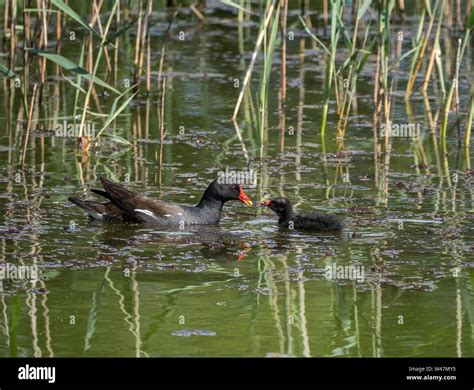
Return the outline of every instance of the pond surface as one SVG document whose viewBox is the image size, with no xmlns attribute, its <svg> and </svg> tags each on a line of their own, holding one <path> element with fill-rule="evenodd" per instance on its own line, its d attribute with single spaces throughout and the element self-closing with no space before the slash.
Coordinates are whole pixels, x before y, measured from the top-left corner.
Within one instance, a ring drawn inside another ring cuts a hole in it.
<svg viewBox="0 0 474 390">
<path fill-rule="evenodd" d="M 291 12 L 296 39 L 288 42 L 288 83 L 284 127 L 294 129 L 286 133 L 282 152 L 278 98 L 280 58 L 276 55 L 269 97 L 268 130 L 261 148 L 258 131 L 242 119 L 248 107 L 243 105 L 240 122 L 244 148 L 230 119 L 240 90 L 234 86 L 234 79 L 241 79 L 246 69 L 239 55 L 236 16 L 217 7 L 209 9 L 207 24 L 196 22 L 192 14 L 183 9 L 175 24 L 167 48 L 164 70 L 166 79 L 165 121 L 166 135 L 159 167 L 160 139 L 157 96 L 135 99 L 114 124 L 114 132 L 131 141 L 131 147 L 105 140 L 87 156 L 77 155 L 74 139 L 34 136 L 30 143 L 24 169 L 18 164 L 18 140 L 15 136 L 16 113 L 22 102 L 18 93 L 12 97 L 14 110 L 2 99 L 0 118 L 7 126 L 0 139 L 0 263 L 37 266 L 41 276 L 38 281 L 5 279 L 0 284 L 0 356 L 474 356 L 474 249 L 473 178 L 466 173 L 470 156 L 456 146 L 455 125 L 449 127 L 449 155 L 445 158 L 440 151 L 437 138 L 428 130 L 418 138 L 394 138 L 388 165 L 374 160 L 372 87 L 374 62 L 371 57 L 360 79 L 356 105 L 341 151 L 335 141 L 336 118 L 330 106 L 325 152 L 319 135 L 324 74 L 323 51 L 315 48 Z M 245 170 L 250 165 L 257 175 L 257 185 L 244 188 L 255 203 L 267 196 L 285 195 L 296 204 L 298 211 L 328 212 L 345 218 L 345 230 L 339 235 L 309 233 L 278 229 L 275 216 L 268 209 L 243 207 L 240 203 L 227 203 L 220 226 L 176 230 L 130 225 L 90 222 L 82 210 L 66 201 L 70 195 L 94 198 L 87 189 L 97 187 L 100 174 L 128 184 L 130 189 L 182 204 L 194 204 L 220 170 Z M 74 93 L 51 75 L 46 81 L 39 119 L 69 117 L 74 103 Z M 403 95 L 406 83 L 403 72 L 410 65 L 403 63 L 394 91 L 393 121 L 402 123 L 414 121 L 429 130 L 425 103 L 417 94 L 412 99 L 413 118 L 407 118 Z M 167 26 L 164 13 L 155 13 L 156 24 L 152 31 L 153 69 L 157 70 L 163 33 Z M 362 271 L 361 278 L 331 277 L 327 269 L 353 266 Z M 246 24 L 245 65 L 250 59 L 258 25 Z M 406 51 L 418 22 L 415 16 L 404 21 Z M 461 90 L 463 106 L 468 102 L 471 79 L 467 65 Z M 78 42 L 63 42 L 62 55 L 73 58 L 78 52 Z M 114 97 L 100 97 L 100 104 L 106 113 Z M 126 79 L 130 71 L 125 61 L 117 78 Z M 186 38 L 179 41 L 177 32 L 184 31 Z M 254 82 L 258 88 L 259 63 Z"/>
</svg>

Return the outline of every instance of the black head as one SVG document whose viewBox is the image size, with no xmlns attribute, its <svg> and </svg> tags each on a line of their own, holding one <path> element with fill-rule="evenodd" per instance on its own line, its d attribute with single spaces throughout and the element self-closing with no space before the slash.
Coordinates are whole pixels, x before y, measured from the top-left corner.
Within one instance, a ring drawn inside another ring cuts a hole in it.
<svg viewBox="0 0 474 390">
<path fill-rule="evenodd" d="M 226 202 L 232 200 L 237 200 L 252 208 L 253 204 L 249 197 L 243 190 L 241 184 L 227 184 L 221 183 L 220 184 L 218 180 L 214 180 L 208 187 L 203 196 L 203 200 L 216 200 L 222 202 Z"/>
<path fill-rule="evenodd" d="M 293 213 L 293 210 L 291 202 L 286 198 L 282 197 L 278 197 L 280 198 L 276 198 L 262 202 L 262 205 L 268 207 L 272 210 L 280 217 L 287 218 L 285 217 L 291 218 Z"/>
</svg>

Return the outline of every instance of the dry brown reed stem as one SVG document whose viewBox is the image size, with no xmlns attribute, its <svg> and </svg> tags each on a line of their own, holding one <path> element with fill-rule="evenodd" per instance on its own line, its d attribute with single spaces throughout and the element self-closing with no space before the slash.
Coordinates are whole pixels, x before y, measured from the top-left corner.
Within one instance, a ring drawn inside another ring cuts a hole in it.
<svg viewBox="0 0 474 390">
<path fill-rule="evenodd" d="M 140 42 L 138 65 L 137 74 L 137 80 L 140 87 L 143 71 L 143 66 L 146 47 L 145 49 L 146 38 L 148 33 L 149 27 L 149 21 L 151 13 L 150 4 L 151 0 L 147 0 L 147 3 L 145 8 L 143 22 L 141 31 Z"/>
<path fill-rule="evenodd" d="M 134 84 L 138 84 L 138 89 L 139 87 L 141 73 L 141 69 L 139 66 L 140 52 L 141 34 L 142 28 L 143 4 L 142 0 L 139 1 L 138 22 L 135 43 L 135 55 L 134 62 L 135 66 L 134 79 Z"/>
<path fill-rule="evenodd" d="M 161 84 L 163 68 L 166 50 L 166 45 L 169 38 L 172 25 L 178 14 L 180 10 L 180 6 L 179 5 L 173 14 L 172 18 L 169 23 L 166 31 L 164 40 L 162 46 L 160 55 L 160 59 L 158 73 L 158 93 L 160 93 L 161 89 Z"/>
<path fill-rule="evenodd" d="M 91 78 L 86 95 L 84 99 L 81 117 L 81 121 L 79 127 L 79 135 L 78 140 L 82 139 L 84 126 L 87 114 L 87 110 L 89 106 L 91 93 L 94 88 L 94 79 L 97 73 L 104 47 L 106 42 L 106 38 L 108 33 L 115 13 L 117 9 L 118 0 L 116 0 L 113 5 L 110 15 L 103 34 L 101 38 L 99 49 L 97 55 L 97 59 L 94 65 L 94 69 L 91 73 Z M 92 34 L 89 35 L 90 39 L 90 47 L 92 47 Z M 87 154 L 89 143 L 86 148 L 82 151 Z"/>
<path fill-rule="evenodd" d="M 453 4 L 451 4 L 451 0 L 448 0 L 448 5 L 446 8 L 446 21 L 448 29 L 449 30 L 451 31 L 452 30 L 453 22 Z"/>
<path fill-rule="evenodd" d="M 442 24 L 443 10 L 445 6 L 445 0 L 443 0 L 440 8 L 438 22 L 434 39 L 434 42 L 429 62 L 423 83 L 422 88 L 422 93 L 426 93 L 434 64 L 436 60 L 441 56 L 441 50 L 439 45 L 439 41 Z"/>
<path fill-rule="evenodd" d="M 241 130 L 237 122 L 238 121 L 232 121 L 236 132 L 236 134 L 241 144 L 242 148 L 242 152 L 244 156 L 247 163 L 250 163 L 250 159 L 249 156 L 245 143 L 244 139 L 243 139 Z"/>
<path fill-rule="evenodd" d="M 279 118 L 280 126 L 279 124 L 280 129 L 279 136 L 279 147 L 280 153 L 283 153 L 285 148 L 285 140 L 286 122 L 286 118 L 283 99 L 283 88 L 282 86 L 279 90 L 278 96 L 279 102 Z"/>
<path fill-rule="evenodd" d="M 29 138 L 30 130 L 32 121 L 33 113 L 37 91 L 37 84 L 34 84 L 33 89 L 33 91 L 29 108 L 27 121 L 27 125 L 25 131 L 25 137 L 24 137 L 22 153 L 21 158 L 21 166 L 23 166 L 26 158 L 26 155 Z"/>
<path fill-rule="evenodd" d="M 115 45 L 114 56 L 114 75 L 113 77 L 114 85 L 118 84 L 117 83 L 118 75 L 118 69 L 119 49 L 119 43 L 120 41 L 118 35 L 115 40 L 114 47 Z M 120 1 L 117 6 L 116 21 L 117 26 L 121 25 L 120 24 L 121 16 Z"/>
<path fill-rule="evenodd" d="M 399 8 L 402 13 L 406 12 L 405 11 L 405 1 L 403 0 L 399 0 Z"/>
<path fill-rule="evenodd" d="M 328 0 L 323 0 L 323 16 L 324 26 L 326 27 L 328 24 L 328 16 L 329 12 L 328 11 L 329 9 L 328 4 Z"/>
<path fill-rule="evenodd" d="M 93 37 L 92 39 L 92 34 L 89 34 L 86 38 L 85 40 L 85 44 L 87 48 L 86 65 L 86 69 L 90 75 L 92 73 L 93 63 L 93 47 L 92 43 Z"/>
<path fill-rule="evenodd" d="M 166 135 L 165 128 L 165 104 L 166 82 L 166 78 L 163 78 L 161 100 L 160 105 L 161 103 L 160 122 L 160 147 L 159 164 L 160 168 L 162 166 L 163 150 L 163 143 Z"/>
<path fill-rule="evenodd" d="M 302 7 L 302 15 L 306 25 L 307 25 L 310 30 L 313 30 L 313 24 L 309 14 L 309 3 L 307 0 L 303 0 Z M 313 50 L 318 50 L 318 43 L 313 39 L 312 38 L 311 43 Z M 327 20 L 325 25 L 326 27 L 327 25 Z"/>
<path fill-rule="evenodd" d="M 150 128 L 150 114 L 151 104 L 149 104 L 149 97 L 147 97 L 147 103 L 145 107 L 145 131 L 144 138 L 145 140 L 149 140 Z M 148 144 L 145 145 L 146 150 L 148 150 Z"/>
<path fill-rule="evenodd" d="M 433 47 L 425 76 L 423 81 L 422 88 L 422 93 L 426 94 L 428 86 L 432 71 L 435 61 L 437 53 L 437 48 Z"/>
<path fill-rule="evenodd" d="M 166 78 L 163 78 L 162 87 L 161 103 L 160 120 L 160 141 L 163 141 L 165 136 L 164 126 L 165 122 L 164 120 L 165 106 L 165 102 L 166 88 L 165 90 L 166 84 Z"/>
<path fill-rule="evenodd" d="M 14 67 L 16 60 L 16 49 L 17 45 L 16 38 L 16 25 L 17 21 L 16 20 L 17 16 L 16 14 L 17 4 L 16 0 L 11 0 L 11 7 L 10 30 L 10 69 L 14 69 Z"/>
<path fill-rule="evenodd" d="M 391 108 L 391 99 L 393 88 L 393 78 L 389 94 L 385 89 L 383 94 L 384 100 L 384 108 L 385 130 L 385 149 L 384 151 L 386 159 L 390 153 L 391 147 L 391 137 L 392 133 L 390 116 Z"/>
<path fill-rule="evenodd" d="M 93 98 L 95 106 L 95 108 L 99 114 L 104 114 L 104 110 L 102 109 L 102 105 L 100 101 L 99 97 L 95 88 L 94 87 L 91 91 L 91 94 Z"/>
<path fill-rule="evenodd" d="M 380 70 L 381 66 L 380 61 L 381 63 L 380 47 L 378 47 L 376 57 L 376 67 L 374 81 L 374 87 L 373 96 L 374 104 L 376 108 L 375 113 L 375 120 L 374 126 L 377 130 L 380 126 L 381 120 L 381 113 L 382 109 L 381 100 L 382 91 L 381 82 L 381 74 Z"/>
<path fill-rule="evenodd" d="M 341 103 L 340 90 L 342 87 L 342 79 L 339 77 L 335 76 L 334 78 L 334 82 L 335 88 L 334 87 L 335 92 L 336 110 L 338 116 L 340 116 L 341 112 Z"/>
<path fill-rule="evenodd" d="M 441 124 L 440 135 L 442 146 L 443 154 L 447 154 L 447 143 L 446 145 L 447 128 L 449 119 L 449 115 L 453 102 L 453 98 L 458 84 L 458 80 L 456 74 L 456 70 L 452 77 L 451 85 L 448 93 L 444 102 L 443 113 Z M 458 39 L 458 45 L 456 58 L 456 62 L 455 66 L 458 67 L 459 61 L 460 63 L 462 39 Z M 457 137 L 460 137 L 459 133 Z"/>
<path fill-rule="evenodd" d="M 286 52 L 287 30 L 287 24 L 288 4 L 288 0 L 281 0 L 282 9 L 281 16 L 281 29 L 282 33 L 281 44 L 282 45 L 281 50 L 281 76 L 282 98 L 282 102 L 284 103 L 286 99 Z"/>
<path fill-rule="evenodd" d="M 466 149 L 469 149 L 470 145 L 470 141 L 471 131 L 473 121 L 474 111 L 474 90 L 472 87 L 471 89 L 471 95 L 469 105 L 469 112 L 468 112 L 466 128 L 464 144 Z"/>
<path fill-rule="evenodd" d="M 38 47 L 44 50 L 47 46 L 48 42 L 47 37 L 47 31 L 48 33 L 47 27 L 48 23 L 47 19 L 46 4 L 45 0 L 37 0 L 37 8 L 43 10 L 38 13 L 41 18 L 41 27 Z M 46 58 L 41 57 L 40 59 L 39 57 L 41 82 L 44 83 L 46 78 Z"/>
<path fill-rule="evenodd" d="M 457 27 L 458 29 L 462 29 L 462 25 L 461 10 L 461 2 L 460 0 L 456 0 L 456 21 Z"/>
<path fill-rule="evenodd" d="M 94 0 L 92 4 L 91 16 L 90 25 L 93 26 L 95 25 L 98 19 L 100 19 L 100 9 L 102 8 L 103 2 L 105 0 L 100 0 L 100 2 L 98 6 L 96 3 L 97 0 Z"/>
<path fill-rule="evenodd" d="M 153 7 L 152 0 L 147 0 L 147 11 L 146 20 L 147 18 L 146 26 L 147 24 L 146 33 L 146 67 L 147 71 L 146 80 L 146 90 L 147 94 L 150 93 L 151 87 L 151 51 L 150 28 L 150 21 L 152 13 Z"/>
<path fill-rule="evenodd" d="M 352 106 L 353 96 L 352 97 L 353 89 L 352 84 L 356 82 L 357 76 L 354 71 L 354 67 L 352 64 L 349 66 L 349 70 L 347 78 L 349 84 L 345 89 L 342 83 L 343 94 L 342 107 L 338 113 L 339 118 L 337 128 L 337 139 L 343 139 L 345 135 L 345 131 L 348 126 L 351 109 Z M 357 39 L 359 24 L 359 20 L 357 16 L 357 2 L 354 2 L 352 11 L 354 19 L 354 29 L 351 48 L 349 52 L 349 56 L 351 57 L 355 54 Z M 401 49 L 401 41 L 398 41 L 400 45 L 400 51 Z M 341 126 L 342 120 L 344 120 L 344 124 Z M 365 41 L 363 45 L 365 49 Z M 354 88 L 355 90 L 355 83 Z"/>
<path fill-rule="evenodd" d="M 431 16 L 429 21 L 428 28 L 425 34 L 422 39 L 422 45 L 418 55 L 414 70 L 410 75 L 409 81 L 407 85 L 405 99 L 408 99 L 412 93 L 417 76 L 422 64 L 425 52 L 428 44 L 432 29 L 433 25 L 436 8 Z M 442 10 L 439 11 L 442 12 Z"/>
<path fill-rule="evenodd" d="M 61 44 L 62 28 L 62 12 L 58 10 L 58 11 L 56 14 L 56 27 L 55 32 L 56 48 L 56 52 L 59 52 L 60 42 Z"/>
<path fill-rule="evenodd" d="M 16 128 L 15 126 L 16 133 L 19 133 L 25 130 L 25 122 L 27 121 L 27 117 L 28 113 L 26 109 L 26 105 L 20 105 L 18 112 L 16 116 L 16 121 L 11 121 L 11 123 L 16 123 Z M 11 90 L 13 91 L 9 91 L 9 107 L 8 105 L 9 111 L 10 109 L 13 114 L 14 101 L 15 95 L 15 89 Z M 13 160 L 14 159 L 9 159 L 10 164 Z M 13 141 L 9 144 L 13 146 Z M 9 157 L 13 158 L 13 154 Z"/>
<path fill-rule="evenodd" d="M 456 113 L 457 133 L 458 147 L 462 146 L 461 145 L 461 137 L 460 110 L 459 87 L 459 72 L 461 57 L 460 59 L 461 53 L 461 39 L 459 39 L 458 49 L 457 51 L 455 69 L 455 91 L 454 89 L 455 97 L 455 109 Z"/>
<path fill-rule="evenodd" d="M 452 51 L 451 36 L 450 36 L 448 31 L 447 30 L 445 34 L 443 34 L 444 38 L 444 54 L 443 61 L 442 65 L 444 65 L 444 72 L 446 76 L 447 81 L 451 74 L 452 76 L 452 64 L 451 60 L 452 56 Z"/>
<path fill-rule="evenodd" d="M 429 125 L 432 132 L 436 131 L 436 129 L 437 117 L 434 117 L 431 108 L 429 98 L 430 97 L 426 94 L 423 95 L 424 99 L 423 98 L 424 103 L 425 111 L 427 115 Z"/>
<path fill-rule="evenodd" d="M 42 14 L 42 30 L 41 34 L 42 34 L 43 47 L 46 48 L 48 44 L 48 40 L 47 36 L 48 30 L 47 25 L 48 27 L 48 14 L 47 10 L 46 1 L 45 0 L 41 0 L 41 7 L 39 7 L 43 10 L 41 14 Z"/>
<path fill-rule="evenodd" d="M 193 4 L 192 5 L 191 3 L 190 8 L 197 17 L 202 21 L 206 21 L 206 19 L 205 17 L 199 9 Z"/>
<path fill-rule="evenodd" d="M 30 27 L 31 21 L 30 13 L 23 11 L 23 38 L 25 47 L 31 47 L 30 31 Z M 29 61 L 29 53 L 27 50 L 23 50 L 23 90 L 25 94 L 28 89 L 29 79 L 30 67 L 27 65 Z"/>
<path fill-rule="evenodd" d="M 4 7 L 4 22 L 3 26 L 4 30 L 4 35 L 6 35 L 8 30 L 9 11 L 9 0 L 5 0 Z"/>
</svg>

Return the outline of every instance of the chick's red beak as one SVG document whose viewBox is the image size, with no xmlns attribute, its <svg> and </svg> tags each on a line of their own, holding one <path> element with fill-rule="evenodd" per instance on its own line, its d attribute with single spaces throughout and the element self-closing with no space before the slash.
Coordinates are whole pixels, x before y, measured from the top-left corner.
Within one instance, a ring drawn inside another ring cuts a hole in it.
<svg viewBox="0 0 474 390">
<path fill-rule="evenodd" d="M 261 202 L 261 205 L 269 207 L 270 206 L 272 202 L 270 200 L 266 200 L 266 201 Z"/>
<path fill-rule="evenodd" d="M 242 186 L 240 186 L 240 191 L 238 200 L 245 204 L 246 205 L 250 207 L 253 207 L 253 203 L 247 194 L 243 191 Z"/>
</svg>

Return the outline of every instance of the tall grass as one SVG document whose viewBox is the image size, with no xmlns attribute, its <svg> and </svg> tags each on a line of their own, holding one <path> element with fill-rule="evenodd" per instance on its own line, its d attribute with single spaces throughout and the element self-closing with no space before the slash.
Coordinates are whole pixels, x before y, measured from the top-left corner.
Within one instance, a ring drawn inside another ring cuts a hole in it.
<svg viewBox="0 0 474 390">
<path fill-rule="evenodd" d="M 470 139 L 474 113 L 474 90 L 472 87 L 471 89 L 471 94 L 469 103 L 468 108 L 468 113 L 466 123 L 465 138 L 464 143 L 466 147 L 470 147 Z"/>
<path fill-rule="evenodd" d="M 425 6 L 427 11 L 429 15 L 429 22 L 425 34 L 421 35 L 421 28 L 424 26 L 425 14 L 425 8 L 423 11 L 422 15 L 420 19 L 419 27 L 419 35 L 417 49 L 415 54 L 413 58 L 412 66 L 410 72 L 410 78 L 406 88 L 406 93 L 405 97 L 408 99 L 412 93 L 415 83 L 417 75 L 422 65 L 422 63 L 430 38 L 435 18 L 436 13 L 439 7 L 439 0 L 436 0 L 435 5 L 433 10 L 431 11 L 430 2 L 425 2 Z M 444 0 L 443 5 L 440 9 L 440 15 L 442 15 L 444 8 Z"/>
<path fill-rule="evenodd" d="M 264 16 L 261 20 L 259 31 L 249 66 L 243 80 L 242 85 L 234 111 L 232 118 L 235 121 L 237 117 L 243 98 L 249 84 L 253 71 L 256 60 L 261 48 L 263 41 L 267 34 L 267 29 L 269 25 L 272 18 L 275 7 L 276 0 L 273 0 L 266 9 Z"/>
<path fill-rule="evenodd" d="M 245 0 L 222 0 L 237 17 L 238 52 L 244 72 L 232 117 L 235 123 L 243 101 L 245 108 L 245 118 L 251 129 L 247 134 L 238 134 L 239 140 L 246 137 L 263 145 L 269 116 L 269 102 L 278 96 L 280 120 L 280 149 L 284 151 L 287 101 L 287 55 L 295 50 L 292 42 L 287 40 L 287 31 L 296 32 L 301 25 L 311 38 L 312 45 L 322 54 L 323 80 L 319 131 L 325 156 L 325 142 L 330 112 L 336 112 L 335 138 L 339 152 L 342 148 L 355 111 L 361 76 L 369 63 L 375 63 L 375 82 L 368 83 L 364 77 L 364 87 L 369 84 L 374 100 L 374 139 L 376 154 L 382 153 L 378 132 L 382 125 L 387 126 L 391 122 L 393 90 L 400 71 L 407 76 L 405 95 L 406 112 L 412 108 L 408 100 L 421 91 L 429 101 L 441 100 L 440 131 L 441 146 L 446 149 L 450 113 L 456 110 L 458 142 L 470 145 L 473 103 L 472 97 L 464 114 L 466 103 L 460 98 L 459 82 L 463 69 L 462 65 L 474 23 L 474 13 L 471 8 L 465 22 L 462 38 L 459 44 L 451 45 L 452 30 L 462 28 L 460 6 L 456 2 L 456 12 L 451 11 L 453 0 L 426 1 L 417 7 L 419 19 L 410 47 L 404 48 L 407 39 L 397 43 L 397 51 L 392 48 L 396 30 L 390 25 L 396 16 L 404 18 L 405 4 L 399 0 L 355 0 L 349 8 L 344 0 L 325 1 L 316 8 L 315 4 L 305 0 L 298 5 L 302 15 L 297 14 L 295 5 L 287 0 L 275 0 L 257 3 Z M 21 81 L 22 110 L 17 115 L 28 128 L 29 113 L 38 113 L 30 105 L 36 103 L 39 115 L 44 114 L 43 91 L 49 80 L 50 63 L 74 97 L 74 105 L 70 107 L 70 116 L 81 132 L 88 121 L 100 122 L 97 140 L 105 136 L 127 145 L 127 140 L 113 134 L 107 129 L 138 96 L 157 94 L 160 114 L 163 83 L 163 71 L 173 24 L 178 17 L 179 7 L 168 13 L 167 28 L 162 36 L 157 69 L 153 69 L 153 48 L 150 29 L 154 26 L 157 6 L 150 0 L 127 4 L 116 0 L 109 3 L 95 0 L 89 4 L 86 18 L 78 14 L 76 3 L 59 0 L 28 2 L 17 0 L 4 0 L 2 22 L 4 59 L 0 65 L 0 73 L 6 77 L 11 92 L 17 79 Z M 78 25 L 80 38 L 77 54 L 62 54 L 60 49 L 68 31 Z M 206 3 L 188 4 L 191 18 L 202 25 L 206 20 Z M 130 72 L 134 87 L 120 85 L 118 66 Z M 112 94 L 111 106 L 104 113 L 100 93 L 103 89 Z M 79 143 L 86 151 L 92 143 L 82 132 Z M 404 59 L 412 59 L 408 69 L 397 66 Z M 385 153 L 390 150 L 390 130 L 385 139 Z M 430 127 L 437 126 L 438 116 L 430 116 Z M 246 60 L 245 51 L 247 43 L 251 45 L 250 59 Z M 279 55 L 281 66 L 278 70 L 274 65 L 275 55 Z M 461 122 L 466 124 L 465 134 L 461 135 Z M 251 21 L 258 23 L 258 31 L 254 32 Z M 252 83 L 256 72 L 260 81 Z M 274 79 L 280 88 L 272 89 Z M 24 154 L 22 142 L 20 154 L 23 161 Z M 125 38 L 134 46 L 124 44 Z M 51 40 L 57 41 L 53 50 Z M 32 100 L 35 83 L 37 89 Z"/>
<path fill-rule="evenodd" d="M 268 89 L 274 53 L 276 44 L 276 40 L 279 24 L 280 4 L 278 4 L 273 20 L 271 23 L 271 30 L 270 37 L 267 44 L 267 35 L 266 28 L 264 28 L 264 56 L 263 73 L 260 87 L 259 110 L 260 114 L 259 118 L 259 122 L 260 144 L 263 145 L 264 130 L 266 126 L 266 121 L 268 101 Z"/>
<path fill-rule="evenodd" d="M 349 48 L 349 56 L 341 68 L 343 70 L 348 66 L 348 72 L 345 84 L 341 106 L 339 108 L 339 116 L 337 129 L 338 133 L 338 138 L 343 139 L 349 122 L 353 98 L 356 91 L 357 81 L 358 75 L 361 73 L 370 53 L 372 46 L 367 49 L 368 34 L 372 23 L 367 23 L 361 47 L 357 49 L 357 40 L 359 31 L 359 25 L 367 10 L 371 4 L 372 0 L 357 0 L 355 7 L 355 20 L 352 39 L 347 39 L 346 43 Z"/>
<path fill-rule="evenodd" d="M 97 139 L 102 135 L 112 138 L 114 141 L 126 144 L 129 142 L 124 139 L 116 135 L 103 133 L 107 126 L 118 117 L 121 112 L 126 108 L 135 95 L 127 96 L 131 89 L 121 92 L 97 76 L 102 60 L 103 56 L 106 56 L 107 69 L 110 69 L 110 60 L 107 45 L 113 46 L 108 36 L 116 12 L 119 6 L 119 0 L 114 1 L 106 24 L 104 29 L 98 21 L 100 32 L 96 31 L 71 8 L 61 0 L 52 0 L 51 4 L 68 17 L 73 20 L 86 29 L 89 32 L 88 41 L 89 48 L 92 48 L 94 38 L 99 38 L 100 42 L 97 54 L 89 66 L 93 70 L 90 72 L 83 68 L 83 60 L 86 49 L 86 42 L 82 43 L 81 54 L 77 63 L 59 54 L 37 49 L 31 49 L 27 48 L 25 51 L 36 55 L 46 60 L 53 62 L 67 72 L 71 72 L 76 75 L 76 79 L 74 83 L 67 78 L 64 79 L 75 89 L 75 100 L 72 116 L 75 123 L 78 111 L 80 116 L 78 144 L 86 150 L 90 147 L 91 143 L 87 136 L 84 133 L 85 123 L 89 115 L 95 115 L 89 108 L 91 97 L 95 95 L 95 87 L 99 86 L 107 89 L 118 96 L 114 102 L 106 118 L 103 126 L 97 135 Z M 93 19 L 100 20 L 98 7 L 94 6 L 95 13 Z M 124 29 L 114 34 L 113 39 L 117 39 L 127 29 Z M 125 98 L 124 102 L 120 105 L 117 103 L 119 98 Z M 88 82 L 87 89 L 83 88 L 84 80 Z"/>
<path fill-rule="evenodd" d="M 324 47 L 327 54 L 325 77 L 323 93 L 323 106 L 321 122 L 321 130 L 320 128 L 321 137 L 324 141 L 329 106 L 330 94 L 331 85 L 332 85 L 335 73 L 335 59 L 338 46 L 340 32 L 339 25 L 339 20 L 344 9 L 344 0 L 330 0 L 331 7 L 330 12 L 330 41 L 329 48 Z M 314 38 L 317 38 L 313 35 L 310 35 Z M 322 41 L 318 43 L 322 45 Z"/>
<path fill-rule="evenodd" d="M 444 104 L 443 113 L 441 124 L 441 129 L 440 133 L 443 150 L 446 151 L 446 147 L 447 129 L 448 123 L 449 113 L 451 109 L 453 97 L 455 90 L 458 87 L 459 81 L 455 71 L 451 85 L 449 91 Z M 463 59 L 464 54 L 468 43 L 470 39 L 470 34 L 474 26 L 474 6 L 473 6 L 467 19 L 464 33 L 463 38 L 458 41 L 458 53 L 456 57 L 456 63 L 458 68 Z"/>
</svg>

